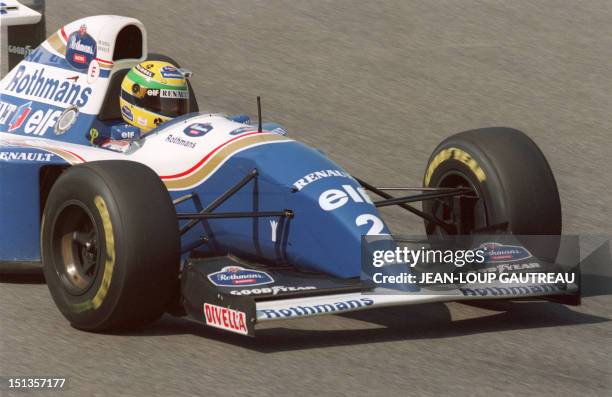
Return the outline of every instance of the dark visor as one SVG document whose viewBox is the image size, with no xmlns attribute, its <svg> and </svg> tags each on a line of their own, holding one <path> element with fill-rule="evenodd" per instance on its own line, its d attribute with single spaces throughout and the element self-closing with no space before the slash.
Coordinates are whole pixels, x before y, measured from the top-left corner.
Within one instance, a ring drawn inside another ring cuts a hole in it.
<svg viewBox="0 0 612 397">
<path fill-rule="evenodd" d="M 159 95 L 152 96 L 146 95 L 142 98 L 139 98 L 130 94 L 123 90 L 122 89 L 121 96 L 122 98 L 132 104 L 162 115 L 169 117 L 176 117 L 187 113 L 189 109 L 189 98 L 176 98 L 162 97 Z"/>
</svg>

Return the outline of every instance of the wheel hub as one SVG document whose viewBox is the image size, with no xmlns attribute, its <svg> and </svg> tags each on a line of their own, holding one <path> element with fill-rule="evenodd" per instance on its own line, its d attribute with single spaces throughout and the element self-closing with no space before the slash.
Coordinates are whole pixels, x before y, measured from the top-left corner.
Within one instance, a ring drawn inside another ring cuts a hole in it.
<svg viewBox="0 0 612 397">
<path fill-rule="evenodd" d="M 79 205 L 69 205 L 63 209 L 57 217 L 53 242 L 56 270 L 68 292 L 75 295 L 80 295 L 88 291 L 95 281 L 100 257 L 98 248 L 99 244 L 97 232 L 92 217 L 87 210 Z"/>
</svg>

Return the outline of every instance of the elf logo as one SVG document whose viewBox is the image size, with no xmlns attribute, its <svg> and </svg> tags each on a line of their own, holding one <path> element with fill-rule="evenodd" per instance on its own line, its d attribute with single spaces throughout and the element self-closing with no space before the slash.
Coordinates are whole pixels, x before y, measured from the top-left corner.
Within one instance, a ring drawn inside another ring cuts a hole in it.
<svg viewBox="0 0 612 397">
<path fill-rule="evenodd" d="M 319 197 L 318 201 L 321 208 L 326 211 L 331 211 L 341 207 L 348 203 L 351 200 L 356 203 L 364 203 L 373 204 L 372 200 L 368 196 L 364 188 L 360 187 L 355 188 L 351 185 L 342 185 L 342 189 L 331 189 L 323 192 Z"/>
<path fill-rule="evenodd" d="M 43 136 L 49 129 L 54 127 L 62 112 L 61 110 L 47 109 L 32 110 L 32 100 L 18 107 L 14 115 L 8 123 L 8 132 L 17 132 L 21 131 L 26 134 L 30 134 L 39 136 Z"/>
</svg>

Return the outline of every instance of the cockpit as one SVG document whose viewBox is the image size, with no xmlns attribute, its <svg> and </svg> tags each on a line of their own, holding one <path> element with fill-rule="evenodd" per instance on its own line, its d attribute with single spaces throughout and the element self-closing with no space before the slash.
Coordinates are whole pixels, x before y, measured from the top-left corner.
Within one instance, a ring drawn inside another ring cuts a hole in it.
<svg viewBox="0 0 612 397">
<path fill-rule="evenodd" d="M 143 58 L 143 35 L 139 27 L 134 25 L 126 25 L 117 35 L 113 57 L 114 66 L 111 73 L 107 90 L 98 115 L 95 130 L 95 138 L 102 136 L 111 136 L 118 135 L 120 139 L 133 138 L 137 132 L 125 130 L 121 125 L 126 117 L 122 117 L 122 112 L 130 112 L 122 105 L 125 101 L 126 94 L 131 100 L 136 93 L 131 89 L 129 93 L 121 87 L 126 76 L 135 65 L 141 65 L 143 61 L 158 61 L 167 62 L 180 67 L 177 62 L 166 56 L 159 54 L 148 54 Z M 198 104 L 189 81 L 186 81 L 188 89 L 187 94 L 188 98 L 184 109 L 180 109 L 180 115 L 188 113 L 198 112 Z M 141 98 L 136 98 L 139 103 L 154 104 L 154 101 L 150 101 L 151 97 L 145 95 Z M 90 143 L 95 144 L 90 130 L 87 136 Z M 161 101 L 168 98 L 161 98 L 161 94 L 155 98 Z M 156 126 L 163 125 L 164 120 L 158 125 L 156 120 Z M 176 113 L 167 117 L 177 117 Z M 117 149 L 121 150 L 124 145 L 120 145 Z M 138 84 L 134 84 L 132 88 L 136 88 Z M 154 106 L 149 106 L 154 110 Z"/>
</svg>

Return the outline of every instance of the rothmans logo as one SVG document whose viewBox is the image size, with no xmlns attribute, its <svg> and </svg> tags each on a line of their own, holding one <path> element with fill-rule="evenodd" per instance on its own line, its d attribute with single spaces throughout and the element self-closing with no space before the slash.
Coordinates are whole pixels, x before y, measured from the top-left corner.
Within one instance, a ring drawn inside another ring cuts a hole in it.
<svg viewBox="0 0 612 397">
<path fill-rule="evenodd" d="M 226 266 L 219 271 L 209 274 L 208 278 L 210 282 L 217 286 L 224 287 L 241 287 L 263 285 L 273 283 L 274 279 L 270 275 L 265 272 L 245 268 L 238 266 Z"/>
<path fill-rule="evenodd" d="M 45 68 L 36 69 L 32 74 L 24 65 L 20 65 L 6 88 L 7 91 L 53 101 L 58 103 L 69 104 L 81 107 L 87 103 L 92 92 L 91 87 L 82 88 L 82 86 L 66 80 L 60 80 L 45 76 Z"/>
</svg>

